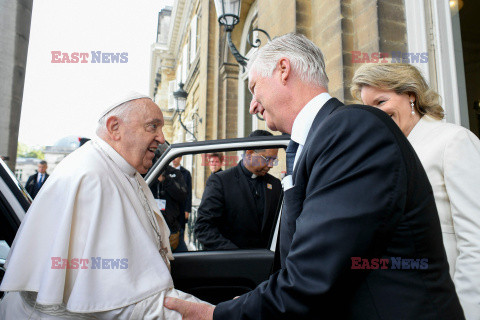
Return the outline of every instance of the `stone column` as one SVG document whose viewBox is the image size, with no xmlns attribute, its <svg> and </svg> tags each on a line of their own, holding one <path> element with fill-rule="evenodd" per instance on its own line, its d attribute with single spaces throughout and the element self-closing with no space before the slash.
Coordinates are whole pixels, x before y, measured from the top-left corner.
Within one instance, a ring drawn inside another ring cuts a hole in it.
<svg viewBox="0 0 480 320">
<path fill-rule="evenodd" d="M 220 87 L 222 87 L 222 100 L 219 104 L 219 136 L 224 139 L 233 138 L 237 138 L 237 118 L 238 114 L 237 110 L 238 106 L 238 80 L 239 64 L 225 63 L 220 67 Z"/>
<path fill-rule="evenodd" d="M 0 111 L 0 155 L 10 157 L 6 162 L 13 171 L 15 167 L 18 137 L 21 108 L 23 93 L 27 55 L 33 2 L 30 0 L 2 0 L 0 3 Z"/>
</svg>

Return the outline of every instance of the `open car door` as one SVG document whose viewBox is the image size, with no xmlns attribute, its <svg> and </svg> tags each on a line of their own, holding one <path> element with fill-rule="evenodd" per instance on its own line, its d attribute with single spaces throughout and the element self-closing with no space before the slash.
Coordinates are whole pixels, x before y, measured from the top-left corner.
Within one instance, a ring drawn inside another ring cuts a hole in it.
<svg viewBox="0 0 480 320">
<path fill-rule="evenodd" d="M 172 272 L 175 288 L 194 295 L 201 299 L 214 304 L 231 299 L 252 290 L 260 283 L 268 279 L 272 268 L 278 226 L 281 198 L 278 204 L 275 219 L 271 229 L 270 240 L 266 248 L 246 249 L 215 251 L 205 251 L 196 239 L 193 231 L 195 227 L 196 211 L 200 202 L 204 185 L 208 178 L 209 172 L 205 159 L 208 154 L 215 153 L 224 153 L 229 161 L 224 161 L 224 168 L 233 167 L 240 161 L 245 150 L 260 149 L 279 149 L 277 168 L 273 167 L 270 173 L 277 178 L 281 178 L 281 169 L 285 167 L 285 149 L 289 142 L 289 136 L 268 136 L 187 143 L 173 144 L 164 152 L 144 178 L 150 186 L 172 160 L 179 156 L 183 156 L 184 165 L 191 171 L 193 180 L 194 197 L 192 210 L 186 232 L 186 239 L 188 232 L 189 252 L 174 253 L 175 259 L 172 263 Z M 231 192 L 240 192 L 234 185 Z"/>
<path fill-rule="evenodd" d="M 0 159 L 0 284 L 5 272 L 4 265 L 17 231 L 31 203 L 31 198 L 17 180 L 13 174 L 3 161 Z M 0 293 L 0 299 L 4 294 Z"/>
</svg>

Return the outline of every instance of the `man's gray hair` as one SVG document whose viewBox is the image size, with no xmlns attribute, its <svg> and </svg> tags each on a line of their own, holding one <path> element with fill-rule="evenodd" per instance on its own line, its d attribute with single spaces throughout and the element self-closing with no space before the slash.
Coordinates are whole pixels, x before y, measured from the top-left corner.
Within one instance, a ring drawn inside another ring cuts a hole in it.
<svg viewBox="0 0 480 320">
<path fill-rule="evenodd" d="M 310 40 L 303 35 L 295 33 L 291 33 L 275 38 L 259 49 L 249 62 L 247 68 L 249 71 L 254 70 L 259 75 L 263 77 L 271 77 L 277 65 L 278 61 L 282 58 L 288 58 L 292 67 L 292 71 L 298 75 L 303 81 L 312 85 L 321 86 L 328 90 L 328 78 L 325 71 L 325 66 L 324 57 L 320 49 Z"/>
<path fill-rule="evenodd" d="M 124 103 L 115 108 L 100 118 L 97 125 L 96 134 L 101 137 L 102 136 L 107 133 L 106 123 L 107 119 L 112 116 L 115 116 L 122 120 L 122 121 L 127 122 L 129 119 L 130 113 L 135 109 L 131 107 L 135 100 L 132 100 Z"/>
</svg>

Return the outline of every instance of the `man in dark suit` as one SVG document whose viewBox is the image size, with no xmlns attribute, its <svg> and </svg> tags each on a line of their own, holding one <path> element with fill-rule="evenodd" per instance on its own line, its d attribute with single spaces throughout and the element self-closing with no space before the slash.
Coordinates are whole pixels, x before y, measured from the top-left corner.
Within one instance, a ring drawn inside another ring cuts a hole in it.
<svg viewBox="0 0 480 320">
<path fill-rule="evenodd" d="M 182 156 L 176 158 L 172 161 L 171 166 L 181 172 L 185 182 L 187 190 L 187 193 L 184 205 L 180 208 L 184 214 L 180 218 L 180 241 L 178 246 L 175 251 L 176 252 L 189 251 L 184 240 L 185 225 L 191 212 L 192 204 L 192 178 L 190 172 L 181 165 Z"/>
<path fill-rule="evenodd" d="M 166 306 L 180 311 L 186 319 L 341 319 L 436 319 L 465 319 L 450 276 L 437 213 L 432 190 L 420 161 L 405 137 L 388 115 L 377 109 L 358 105 L 345 106 L 338 100 L 329 96 L 327 90 L 328 80 L 321 51 L 311 41 L 300 35 L 288 34 L 277 38 L 262 47 L 249 67 L 249 87 L 253 95 L 250 112 L 260 112 L 266 120 L 269 128 L 291 134 L 291 141 L 287 151 L 287 175 L 282 182 L 285 190 L 279 242 L 279 270 L 254 290 L 234 300 L 221 303 L 215 308 L 204 304 L 187 303 L 177 299 L 165 300 Z"/>
<path fill-rule="evenodd" d="M 25 186 L 25 188 L 32 198 L 33 200 L 49 176 L 46 172 L 47 168 L 48 168 L 47 163 L 47 162 L 43 160 L 39 162 L 38 167 L 37 173 L 34 174 L 29 177 Z"/>
<path fill-rule="evenodd" d="M 195 227 L 195 235 L 207 250 L 262 248 L 267 248 L 272 229 L 274 225 L 281 192 L 281 182 L 267 172 L 276 164 L 278 149 L 265 149 L 263 150 L 247 150 L 242 160 L 234 167 L 224 171 L 213 174 L 209 177 L 198 211 L 198 216 Z M 263 130 L 253 131 L 250 136 L 270 136 L 273 134 Z"/>
<path fill-rule="evenodd" d="M 181 222 L 183 221 L 185 200 L 187 196 L 187 188 L 183 176 L 180 171 L 168 165 L 165 170 L 150 186 L 151 191 L 168 226 L 170 231 L 170 244 L 173 252 L 177 249 L 180 244 Z"/>
</svg>

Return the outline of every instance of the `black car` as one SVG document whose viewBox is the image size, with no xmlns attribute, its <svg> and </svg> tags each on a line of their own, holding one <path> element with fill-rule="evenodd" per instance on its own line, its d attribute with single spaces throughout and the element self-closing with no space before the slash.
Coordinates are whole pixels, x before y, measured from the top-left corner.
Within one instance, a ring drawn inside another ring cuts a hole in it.
<svg viewBox="0 0 480 320">
<path fill-rule="evenodd" d="M 32 201 L 29 195 L 10 170 L 3 160 L 0 160 L 0 281 L 2 280 L 5 272 L 4 265 L 17 231 Z"/>
</svg>

